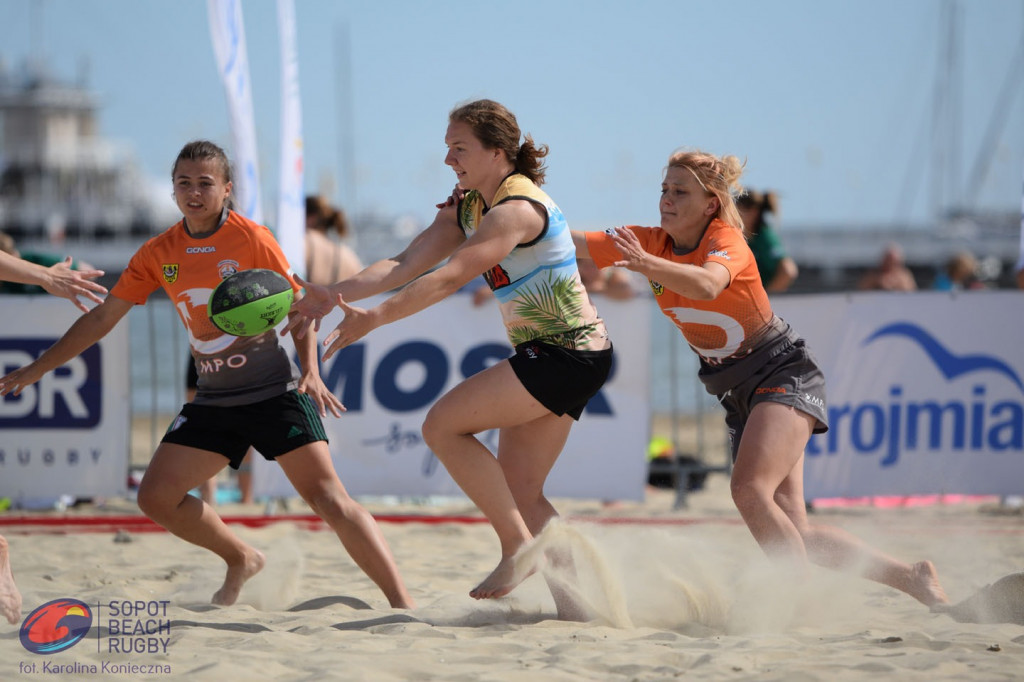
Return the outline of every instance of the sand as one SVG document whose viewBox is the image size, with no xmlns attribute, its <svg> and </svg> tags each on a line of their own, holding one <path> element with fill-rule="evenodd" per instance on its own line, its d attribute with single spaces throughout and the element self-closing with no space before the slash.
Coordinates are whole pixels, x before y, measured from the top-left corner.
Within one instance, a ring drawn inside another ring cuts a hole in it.
<svg viewBox="0 0 1024 682">
<path fill-rule="evenodd" d="M 94 625 L 85 639 L 66 651 L 48 655 L 31 654 L 20 644 L 17 627 L 0 622 L 0 679 L 123 680 L 127 679 L 444 681 L 741 680 L 1016 680 L 1024 670 L 1024 625 L 963 623 L 930 611 L 906 595 L 855 576 L 817 569 L 801 580 L 766 561 L 732 507 L 726 476 L 714 473 L 685 509 L 673 509 L 673 492 L 650 488 L 645 501 L 607 504 L 597 500 L 554 500 L 564 518 L 538 538 L 539 546 L 573 547 L 579 594 L 591 613 L 589 622 L 560 622 L 542 573 L 531 576 L 505 599 L 475 602 L 467 593 L 497 562 L 499 545 L 486 523 L 383 522 L 381 526 L 418 608 L 392 610 L 380 592 L 351 561 L 333 534 L 305 523 L 277 522 L 257 527 L 233 526 L 242 538 L 267 553 L 267 568 L 246 585 L 236 605 L 216 608 L 208 603 L 224 576 L 217 557 L 163 532 L 86 532 L 7 525 L 0 528 L 11 544 L 13 569 L 24 598 L 24 615 L 54 598 L 75 598 L 94 608 Z M 815 512 L 814 519 L 842 526 L 903 560 L 933 559 L 951 599 L 958 602 L 1006 575 L 1024 570 L 1024 517 L 983 502 L 901 508 L 831 508 Z M 379 518 L 479 517 L 468 500 L 448 499 L 429 504 L 365 499 L 364 504 Z M 69 516 L 138 514 L 133 501 L 125 499 L 67 510 Z M 222 505 L 224 516 L 260 515 L 262 505 Z M 139 602 L 141 613 L 125 617 L 125 602 Z M 296 499 L 287 512 L 300 515 L 309 511 Z"/>
</svg>

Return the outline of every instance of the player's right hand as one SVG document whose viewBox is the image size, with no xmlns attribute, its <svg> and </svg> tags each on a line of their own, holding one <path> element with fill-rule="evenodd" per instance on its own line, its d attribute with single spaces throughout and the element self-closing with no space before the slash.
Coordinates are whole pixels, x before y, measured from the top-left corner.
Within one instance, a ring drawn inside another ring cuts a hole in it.
<svg viewBox="0 0 1024 682">
<path fill-rule="evenodd" d="M 331 312 L 336 304 L 336 296 L 325 286 L 311 283 L 304 280 L 296 274 L 293 276 L 296 283 L 304 288 L 304 294 L 293 303 L 289 312 L 287 323 L 280 333 L 282 337 L 295 330 L 297 338 L 303 339 L 312 321 L 315 332 L 319 332 L 322 318 Z"/>
</svg>

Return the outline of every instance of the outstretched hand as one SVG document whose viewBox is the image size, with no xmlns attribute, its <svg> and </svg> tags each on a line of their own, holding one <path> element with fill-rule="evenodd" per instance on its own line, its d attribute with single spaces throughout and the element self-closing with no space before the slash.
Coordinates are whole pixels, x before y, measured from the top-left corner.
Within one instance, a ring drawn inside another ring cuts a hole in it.
<svg viewBox="0 0 1024 682">
<path fill-rule="evenodd" d="M 69 299 L 81 312 L 88 312 L 89 308 L 77 297 L 82 296 L 97 304 L 104 302 L 97 294 L 104 294 L 108 292 L 107 288 L 92 280 L 103 275 L 104 271 L 96 269 L 75 270 L 71 268 L 73 260 L 70 255 L 63 261 L 47 268 L 47 281 L 41 285 L 49 294 Z"/>
<path fill-rule="evenodd" d="M 326 418 L 328 410 L 336 417 L 340 417 L 343 412 L 347 411 L 339 398 L 326 387 L 318 371 L 314 371 L 308 375 L 303 375 L 296 390 L 309 396 L 313 401 L 321 418 Z"/>
<path fill-rule="evenodd" d="M 360 339 L 378 326 L 375 313 L 358 307 L 348 305 L 339 293 L 337 297 L 337 304 L 344 313 L 344 318 L 328 336 L 322 344 L 327 347 L 322 359 L 326 361 L 338 351 Z"/>
<path fill-rule="evenodd" d="M 297 284 L 304 288 L 304 294 L 292 304 L 288 317 L 288 322 L 279 334 L 285 336 L 294 330 L 297 338 L 304 338 L 312 321 L 315 332 L 319 332 L 322 318 L 333 310 L 336 299 L 328 287 L 303 280 L 298 274 L 293 275 Z"/>
<path fill-rule="evenodd" d="M 465 190 L 456 184 L 451 195 L 443 202 L 436 204 L 436 208 L 441 209 L 455 205 L 465 197 Z"/>
<path fill-rule="evenodd" d="M 22 390 L 26 387 L 37 382 L 41 378 L 42 373 L 38 371 L 34 362 L 15 370 L 0 378 L 0 397 L 10 394 L 17 396 L 21 394 Z"/>
<path fill-rule="evenodd" d="M 609 233 L 615 246 L 624 258 L 613 263 L 614 266 L 625 268 L 632 271 L 641 272 L 645 261 L 649 256 L 643 248 L 634 232 L 626 227 L 617 227 Z"/>
</svg>

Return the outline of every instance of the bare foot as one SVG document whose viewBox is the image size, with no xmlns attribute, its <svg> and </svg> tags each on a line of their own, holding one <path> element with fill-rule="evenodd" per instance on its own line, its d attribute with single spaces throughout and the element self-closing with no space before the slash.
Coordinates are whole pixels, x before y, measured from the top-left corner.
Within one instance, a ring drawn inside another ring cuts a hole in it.
<svg viewBox="0 0 1024 682">
<path fill-rule="evenodd" d="M 6 555 L 0 561 L 0 614 L 11 624 L 16 624 L 20 620 L 21 614 L 22 598 L 14 581 L 9 565 L 6 561 Z"/>
<path fill-rule="evenodd" d="M 931 561 L 924 560 L 913 565 L 909 583 L 906 592 L 925 605 L 930 607 L 940 604 L 946 604 L 950 601 L 940 583 L 937 571 Z"/>
<path fill-rule="evenodd" d="M 509 557 L 503 557 L 492 573 L 470 592 L 470 596 L 477 599 L 499 598 L 506 595 L 537 569 L 532 565 L 527 571 L 517 566 L 516 555 Z"/>
<path fill-rule="evenodd" d="M 264 567 L 266 559 L 263 553 L 255 549 L 250 549 L 243 560 L 236 564 L 229 564 L 226 573 L 224 584 L 213 596 L 211 603 L 218 605 L 231 605 L 235 603 L 245 582 L 254 576 Z"/>
</svg>

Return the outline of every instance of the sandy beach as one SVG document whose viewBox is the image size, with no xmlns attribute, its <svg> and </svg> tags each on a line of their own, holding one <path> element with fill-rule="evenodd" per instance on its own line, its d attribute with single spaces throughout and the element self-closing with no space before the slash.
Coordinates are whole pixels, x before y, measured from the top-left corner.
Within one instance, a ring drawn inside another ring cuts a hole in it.
<svg viewBox="0 0 1024 682">
<path fill-rule="evenodd" d="M 11 681 L 44 676 L 55 679 L 323 680 L 674 680 L 859 680 L 873 678 L 909 680 L 1018 680 L 1024 667 L 1024 629 L 1021 625 L 961 623 L 930 610 L 899 592 L 852 576 L 816 569 L 807 579 L 795 580 L 766 561 L 733 510 L 725 476 L 713 474 L 684 510 L 674 510 L 672 491 L 651 489 L 644 503 L 555 500 L 564 518 L 536 540 L 540 546 L 572 546 L 578 571 L 579 593 L 592 615 L 589 622 L 560 622 L 542 575 L 529 576 L 508 598 L 481 603 L 466 594 L 493 567 L 499 553 L 495 536 L 467 500 L 428 505 L 364 502 L 381 523 L 418 608 L 406 611 L 391 609 L 375 586 L 355 567 L 332 533 L 295 522 L 236 527 L 239 534 L 268 555 L 267 568 L 245 586 L 237 605 L 213 608 L 208 601 L 224 577 L 219 559 L 164 532 L 67 532 L 74 529 L 5 526 L 26 614 L 54 598 L 74 598 L 94 607 L 94 623 L 89 635 L 71 649 L 50 655 L 31 654 L 20 644 L 17 626 L 0 625 L 0 678 Z M 903 560 L 933 559 L 953 602 L 1024 566 L 1024 516 L 999 512 L 982 503 L 887 509 L 860 507 L 823 510 L 815 517 L 845 527 Z M 131 500 L 109 500 L 100 507 L 71 509 L 66 514 L 121 517 L 138 513 Z M 224 516 L 258 515 L 256 506 L 223 505 Z M 307 512 L 296 500 L 289 513 Z"/>
</svg>

